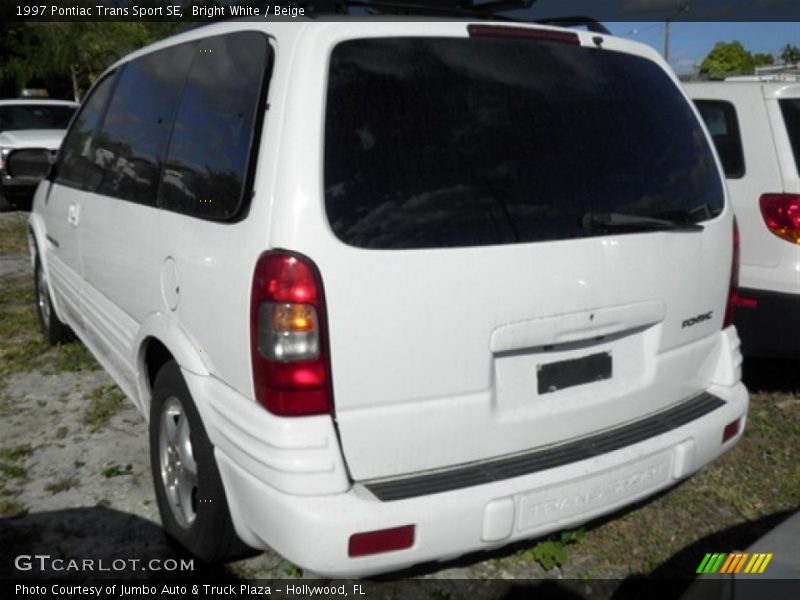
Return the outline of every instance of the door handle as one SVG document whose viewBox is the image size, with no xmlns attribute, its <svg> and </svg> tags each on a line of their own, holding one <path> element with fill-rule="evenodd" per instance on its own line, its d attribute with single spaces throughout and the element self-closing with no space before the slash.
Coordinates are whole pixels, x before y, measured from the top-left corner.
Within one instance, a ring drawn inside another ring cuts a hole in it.
<svg viewBox="0 0 800 600">
<path fill-rule="evenodd" d="M 79 205 L 76 203 L 74 203 L 69 205 L 68 209 L 67 220 L 73 227 L 77 227 L 79 222 Z"/>
</svg>

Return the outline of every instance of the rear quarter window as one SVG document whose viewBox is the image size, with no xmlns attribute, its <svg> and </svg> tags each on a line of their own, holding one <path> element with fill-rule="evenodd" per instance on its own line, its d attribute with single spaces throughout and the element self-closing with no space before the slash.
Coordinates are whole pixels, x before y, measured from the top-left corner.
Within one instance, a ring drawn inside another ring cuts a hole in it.
<svg viewBox="0 0 800 600">
<path fill-rule="evenodd" d="M 736 110 L 732 103 L 724 101 L 710 100 L 695 100 L 696 105 L 711 135 L 721 161 L 726 177 L 732 179 L 737 179 L 745 176 L 745 164 L 741 137 Z"/>
<path fill-rule="evenodd" d="M 410 248 L 468 246 L 567 239 L 589 235 L 581 225 L 581 216 L 592 210 L 698 221 L 716 216 L 723 208 L 722 183 L 702 127 L 671 79 L 654 62 L 631 55 L 539 40 L 500 38 L 379 38 L 338 43 L 331 55 L 325 126 L 324 191 L 327 216 L 335 235 L 350 245 L 373 248 Z"/>
<path fill-rule="evenodd" d="M 87 179 L 88 189 L 104 195 L 152 206 L 156 204 L 158 183 L 162 161 L 169 139 L 172 123 L 183 85 L 183 76 L 193 56 L 192 45 L 182 45 L 149 54 L 128 63 L 122 70 L 102 124 L 93 144 L 92 163 Z"/>
<path fill-rule="evenodd" d="M 175 120 L 174 128 L 161 179 L 160 203 L 164 208 L 193 216 L 214 220 L 228 220 L 237 215 L 243 205 L 248 175 L 253 172 L 255 156 L 251 150 L 258 138 L 272 52 L 266 35 L 254 32 L 242 32 L 205 39 L 198 43 Z"/>
</svg>

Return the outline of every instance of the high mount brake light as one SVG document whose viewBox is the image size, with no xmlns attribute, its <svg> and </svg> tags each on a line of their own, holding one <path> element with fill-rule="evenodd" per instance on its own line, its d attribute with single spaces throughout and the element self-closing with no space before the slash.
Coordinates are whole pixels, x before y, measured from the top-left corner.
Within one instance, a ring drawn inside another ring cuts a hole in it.
<svg viewBox="0 0 800 600">
<path fill-rule="evenodd" d="M 580 40 L 577 34 L 569 32 L 549 30 L 550 29 L 535 29 L 523 27 L 487 25 L 469 25 L 467 29 L 470 37 L 495 37 L 506 38 L 529 39 L 578 45 L 580 44 Z"/>
<path fill-rule="evenodd" d="M 317 269 L 311 260 L 298 254 L 281 251 L 267 251 L 260 256 L 255 266 L 252 283 L 250 317 L 251 359 L 256 400 L 274 414 L 284 416 L 298 416 L 331 413 L 333 408 L 330 380 L 325 305 L 321 279 Z"/>
</svg>

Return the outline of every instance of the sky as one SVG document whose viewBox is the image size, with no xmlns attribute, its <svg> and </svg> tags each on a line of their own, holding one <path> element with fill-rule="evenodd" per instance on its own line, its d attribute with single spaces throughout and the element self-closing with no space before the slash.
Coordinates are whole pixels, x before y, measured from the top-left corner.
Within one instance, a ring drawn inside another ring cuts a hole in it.
<svg viewBox="0 0 800 600">
<path fill-rule="evenodd" d="M 670 64 L 679 74 L 692 73 L 718 41 L 729 42 L 739 40 L 750 53 L 780 54 L 780 50 L 788 43 L 800 47 L 800 22 L 683 22 L 677 21 L 670 24 Z M 664 22 L 652 21 L 648 22 L 605 22 L 604 24 L 613 34 L 651 45 L 663 54 L 664 46 Z"/>
<path fill-rule="evenodd" d="M 729 42 L 739 40 L 750 53 L 779 54 L 782 47 L 789 43 L 800 47 L 800 0 L 521 0 L 528 4 L 527 8 L 509 12 L 509 15 L 532 19 L 584 16 L 591 17 L 601 22 L 615 34 L 651 45 L 663 54 L 665 19 L 670 19 L 670 63 L 679 74 L 692 73 L 718 41 Z M 472 0 L 477 4 L 491 0 Z"/>
</svg>

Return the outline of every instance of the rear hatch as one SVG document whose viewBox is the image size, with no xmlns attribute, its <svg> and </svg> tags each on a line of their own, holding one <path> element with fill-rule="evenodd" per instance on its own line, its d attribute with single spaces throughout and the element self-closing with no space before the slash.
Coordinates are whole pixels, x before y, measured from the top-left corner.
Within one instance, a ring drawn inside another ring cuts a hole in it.
<svg viewBox="0 0 800 600">
<path fill-rule="evenodd" d="M 732 222 L 722 217 L 724 193 L 717 164 L 694 111 L 665 70 L 630 43 L 626 52 L 609 50 L 588 36 L 540 30 L 464 28 L 461 37 L 381 37 L 340 41 L 331 49 L 325 117 L 324 154 L 324 205 L 331 232 L 304 248 L 321 269 L 327 302 L 335 414 L 348 467 L 355 480 L 384 478 L 478 461 L 571 440 L 642 418 L 697 394 L 709 383 L 730 275 Z"/>
</svg>

